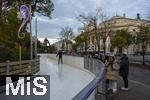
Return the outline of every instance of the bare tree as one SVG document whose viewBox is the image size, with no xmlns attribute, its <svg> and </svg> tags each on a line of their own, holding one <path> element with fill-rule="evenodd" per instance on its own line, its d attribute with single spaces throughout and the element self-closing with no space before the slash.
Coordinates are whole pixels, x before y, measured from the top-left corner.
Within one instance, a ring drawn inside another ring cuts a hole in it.
<svg viewBox="0 0 150 100">
<path fill-rule="evenodd" d="M 105 54 L 105 48 L 106 50 L 105 43 L 108 36 L 108 28 L 107 21 L 105 21 L 109 19 L 108 18 L 101 8 L 98 8 L 96 11 L 95 15 L 87 15 L 87 16 L 84 14 L 79 15 L 78 19 L 82 24 L 83 22 L 84 28 L 84 30 L 89 32 L 89 26 L 93 26 L 92 34 L 93 33 L 94 33 L 96 38 L 96 44 L 98 48 L 98 51 L 100 51 L 100 39 L 104 40 L 103 41 L 104 47 L 103 45 L 104 52 Z M 99 31 L 99 26 L 99 22 L 103 22 L 103 28 L 100 29 L 102 31 Z"/>
<path fill-rule="evenodd" d="M 74 35 L 74 33 L 71 27 L 64 27 L 66 28 L 62 28 L 59 34 L 60 38 L 63 42 L 62 45 L 62 49 L 64 45 L 64 41 L 66 44 L 66 48 L 65 48 L 68 52 L 68 41 L 73 39 Z"/>
<path fill-rule="evenodd" d="M 100 37 L 98 33 L 98 23 L 99 17 L 102 13 L 101 14 L 102 10 L 101 9 L 97 9 L 96 15 L 92 16 L 90 16 L 90 20 L 93 26 L 94 26 L 94 30 L 93 30 L 95 34 L 97 47 L 98 47 L 98 51 L 100 51 Z"/>
<path fill-rule="evenodd" d="M 111 23 L 110 25 L 108 18 L 105 14 L 101 14 L 100 16 L 102 24 L 101 22 L 99 29 L 100 31 L 99 32 L 100 40 L 101 38 L 103 42 L 103 46 L 104 54 L 106 53 L 106 42 L 107 38 L 111 35 L 111 29 L 110 31 L 111 27 Z"/>
<path fill-rule="evenodd" d="M 84 28 L 84 32 L 86 32 L 87 34 L 87 36 L 90 36 L 88 34 L 91 30 L 89 29 L 92 25 L 95 35 L 96 35 L 96 41 L 98 41 L 97 34 L 98 18 L 98 14 L 99 15 L 100 10 L 99 8 L 94 16 L 92 15 L 90 15 L 80 14 L 78 18 L 77 18 L 84 26 L 83 30 Z M 99 42 L 97 42 L 98 50 L 100 49 Z M 86 43 L 85 42 L 85 44 L 86 44 Z M 86 45 L 85 46 L 86 48 Z"/>
<path fill-rule="evenodd" d="M 85 39 L 83 40 L 85 40 L 84 43 L 85 44 L 84 47 L 85 45 L 84 50 L 87 51 L 87 45 L 88 39 L 86 38 L 88 38 L 89 28 L 91 22 L 90 21 L 90 17 L 84 14 L 80 14 L 77 18 L 77 20 L 81 22 L 83 25 L 83 26 L 84 27 L 80 28 L 81 32 L 81 34 L 85 34 L 81 36 L 88 36 L 83 38 Z"/>
</svg>

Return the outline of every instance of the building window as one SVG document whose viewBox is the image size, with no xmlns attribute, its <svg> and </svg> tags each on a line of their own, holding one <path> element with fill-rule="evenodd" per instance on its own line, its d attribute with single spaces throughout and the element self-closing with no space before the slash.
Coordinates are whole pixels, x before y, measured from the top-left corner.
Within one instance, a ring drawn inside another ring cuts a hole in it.
<svg viewBox="0 0 150 100">
<path fill-rule="evenodd" d="M 133 32 L 135 32 L 135 29 L 133 29 Z"/>
<path fill-rule="evenodd" d="M 94 35 L 92 38 L 92 44 L 94 44 Z"/>
</svg>

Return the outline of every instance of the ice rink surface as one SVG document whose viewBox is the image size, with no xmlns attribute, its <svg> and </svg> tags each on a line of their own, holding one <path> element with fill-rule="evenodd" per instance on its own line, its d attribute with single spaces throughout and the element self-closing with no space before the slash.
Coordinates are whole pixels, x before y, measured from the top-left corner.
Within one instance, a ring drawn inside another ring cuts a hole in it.
<svg viewBox="0 0 150 100">
<path fill-rule="evenodd" d="M 49 59 L 47 55 L 41 55 L 40 62 L 40 74 L 43 75 L 50 75 L 50 100 L 70 100 L 77 94 L 86 86 L 93 80 L 93 76 L 89 74 L 90 73 L 84 71 L 68 65 L 64 64 L 57 64 L 57 61 L 50 59 Z"/>
</svg>

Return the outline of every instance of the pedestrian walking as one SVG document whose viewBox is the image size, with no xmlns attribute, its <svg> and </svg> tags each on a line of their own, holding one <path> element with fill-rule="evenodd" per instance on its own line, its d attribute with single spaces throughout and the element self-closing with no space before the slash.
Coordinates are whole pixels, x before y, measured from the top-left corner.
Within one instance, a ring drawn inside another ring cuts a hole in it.
<svg viewBox="0 0 150 100">
<path fill-rule="evenodd" d="M 114 56 L 110 56 L 108 59 L 107 69 L 106 74 L 106 79 L 108 82 L 108 90 L 109 92 L 112 91 L 110 92 L 115 93 L 117 90 L 117 80 L 118 76 L 119 66 L 115 60 L 115 57 Z"/>
<path fill-rule="evenodd" d="M 122 77 L 122 78 L 124 82 L 124 87 L 121 88 L 121 90 L 128 90 L 128 80 L 129 66 L 129 62 L 128 58 L 126 54 L 123 54 L 120 60 L 121 60 L 120 65 L 120 67 L 119 72 Z"/>
<path fill-rule="evenodd" d="M 62 57 L 63 53 L 60 49 L 60 52 L 59 50 L 56 56 L 57 57 L 58 56 L 59 57 L 58 60 L 58 65 L 60 62 L 60 60 L 62 65 L 63 63 Z"/>
</svg>

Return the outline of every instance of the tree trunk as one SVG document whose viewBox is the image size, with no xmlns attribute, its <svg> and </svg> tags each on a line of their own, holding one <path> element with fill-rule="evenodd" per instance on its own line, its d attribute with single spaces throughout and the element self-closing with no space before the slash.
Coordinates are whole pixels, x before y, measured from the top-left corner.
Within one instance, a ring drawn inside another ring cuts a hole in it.
<svg viewBox="0 0 150 100">
<path fill-rule="evenodd" d="M 84 42 L 84 53 L 86 50 L 86 42 Z"/>
<path fill-rule="evenodd" d="M 100 48 L 99 45 L 99 37 L 97 31 L 97 20 L 95 18 L 94 22 L 95 30 L 96 37 L 96 41 L 97 45 L 94 45 L 97 46 L 98 50 L 98 53 Z M 97 47 L 95 47 L 95 48 L 96 48 Z M 95 49 L 95 51 L 96 51 L 96 50 Z"/>
<path fill-rule="evenodd" d="M 62 48 L 60 49 L 64 50 L 64 40 L 62 40 Z"/>
<path fill-rule="evenodd" d="M 123 48 L 121 47 L 119 47 L 119 53 L 122 53 L 123 52 Z"/>
<path fill-rule="evenodd" d="M 98 52 L 100 52 L 100 46 L 99 41 L 97 45 L 98 47 Z"/>
<path fill-rule="evenodd" d="M 2 0 L 0 0 L 0 22 L 2 18 L 2 2 L 3 4 Z"/>
<path fill-rule="evenodd" d="M 111 44 L 110 48 L 110 52 L 113 52 L 113 48 Z"/>
<path fill-rule="evenodd" d="M 96 43 L 95 47 L 96 45 L 98 49 L 98 53 L 100 50 L 100 48 L 99 44 L 100 46 L 99 41 L 99 37 L 97 33 L 96 34 Z M 95 32 L 96 32 L 96 31 L 95 30 Z"/>
<path fill-rule="evenodd" d="M 105 46 L 106 39 L 103 39 L 103 46 L 104 56 L 106 53 L 106 44 Z"/>
<path fill-rule="evenodd" d="M 66 41 L 66 49 L 68 55 L 68 38 Z"/>
<path fill-rule="evenodd" d="M 98 36 L 97 47 L 98 45 L 98 52 L 100 52 L 100 36 Z"/>
</svg>

